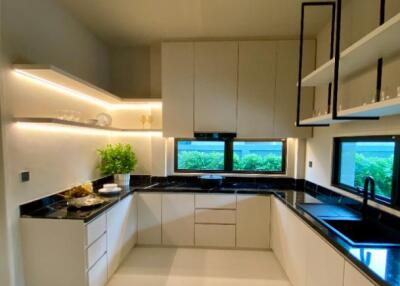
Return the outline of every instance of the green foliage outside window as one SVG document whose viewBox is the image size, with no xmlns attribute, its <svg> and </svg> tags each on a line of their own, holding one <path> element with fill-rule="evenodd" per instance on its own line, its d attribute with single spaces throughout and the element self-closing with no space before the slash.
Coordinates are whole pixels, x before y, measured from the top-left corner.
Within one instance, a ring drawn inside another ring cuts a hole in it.
<svg viewBox="0 0 400 286">
<path fill-rule="evenodd" d="M 364 180 L 366 176 L 371 176 L 375 179 L 376 187 L 376 194 L 389 198 L 391 197 L 392 187 L 393 165 L 393 156 L 383 158 L 379 157 L 367 157 L 362 154 L 357 153 L 355 157 L 355 179 L 354 186 L 364 188 Z"/>
<path fill-rule="evenodd" d="M 187 170 L 224 170 L 224 156 L 223 152 L 209 152 L 187 151 L 179 152 L 178 161 L 178 169 Z M 234 170 L 243 171 L 282 171 L 282 158 L 278 155 L 269 154 L 265 156 L 254 154 L 248 154 L 241 157 L 234 153 L 233 164 Z"/>
</svg>

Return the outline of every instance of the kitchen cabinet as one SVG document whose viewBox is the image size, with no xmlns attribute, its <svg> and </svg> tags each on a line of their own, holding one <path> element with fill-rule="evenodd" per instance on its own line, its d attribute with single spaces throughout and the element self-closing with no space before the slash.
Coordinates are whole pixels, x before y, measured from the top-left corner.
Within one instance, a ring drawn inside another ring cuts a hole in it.
<svg viewBox="0 0 400 286">
<path fill-rule="evenodd" d="M 227 248 L 235 248 L 235 225 L 213 224 L 195 224 L 195 245 L 201 247 L 206 247 Z"/>
<path fill-rule="evenodd" d="M 270 247 L 270 197 L 265 196 L 245 195 L 237 195 L 237 203 L 236 236 L 236 246 L 242 248 L 252 248 L 265 249 Z"/>
<path fill-rule="evenodd" d="M 163 119 L 163 133 L 164 137 L 174 137 L 189 138 L 193 137 L 194 117 L 193 113 L 194 97 L 194 43 L 186 42 L 176 42 L 172 43 L 162 43 L 162 81 Z"/>
<path fill-rule="evenodd" d="M 238 60 L 238 43 L 233 41 L 222 41 L 218 42 L 195 42 L 195 46 L 194 101 L 194 132 L 236 132 L 237 102 L 237 78 L 238 74 L 237 70 Z"/>
<path fill-rule="evenodd" d="M 136 238 L 136 223 L 137 219 L 135 203 L 136 201 L 133 195 L 131 195 L 114 206 L 107 212 L 107 247 L 108 269 L 108 277 L 111 278 L 124 258 L 129 252 L 134 245 Z"/>
<path fill-rule="evenodd" d="M 344 264 L 345 262 L 343 257 L 338 253 L 326 242 L 318 235 L 311 230 L 307 239 L 307 257 L 306 261 L 307 273 L 307 286 L 343 286 Z"/>
<path fill-rule="evenodd" d="M 237 134 L 239 138 L 270 138 L 274 136 L 274 112 L 276 69 L 277 53 L 277 41 L 244 41 L 239 43 L 238 86 L 238 102 L 237 125 Z"/>
<path fill-rule="evenodd" d="M 139 193 L 138 198 L 138 244 L 147 245 L 160 245 L 162 241 L 161 239 L 162 233 L 161 229 L 162 217 L 162 193 Z"/>
<path fill-rule="evenodd" d="M 344 273 L 344 286 L 374 286 L 374 284 L 369 281 L 364 275 L 348 262 L 345 262 Z"/>
<path fill-rule="evenodd" d="M 162 245 L 185 246 L 194 246 L 194 196 L 193 192 L 188 194 L 163 194 L 162 199 Z"/>
<path fill-rule="evenodd" d="M 312 128 L 299 128 L 295 126 L 297 106 L 297 88 L 298 74 L 299 52 L 299 41 L 277 41 L 277 58 L 276 81 L 276 86 L 274 106 L 274 137 L 279 138 L 304 138 L 311 137 Z M 303 67 L 303 74 L 307 74 L 313 70 L 315 66 L 315 41 L 308 40 L 304 42 Z M 302 93 L 302 107 L 301 107 L 303 118 L 308 118 L 312 116 L 313 96 L 314 92 L 312 88 L 303 88 Z"/>
</svg>

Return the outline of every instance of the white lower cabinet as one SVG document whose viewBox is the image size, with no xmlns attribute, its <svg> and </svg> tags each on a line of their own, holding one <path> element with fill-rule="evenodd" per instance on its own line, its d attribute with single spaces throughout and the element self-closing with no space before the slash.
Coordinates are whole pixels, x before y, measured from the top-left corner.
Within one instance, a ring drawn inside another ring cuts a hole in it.
<svg viewBox="0 0 400 286">
<path fill-rule="evenodd" d="M 359 271 L 346 261 L 344 257 L 340 254 L 318 234 L 308 226 L 277 198 L 273 198 L 271 206 L 271 245 L 275 255 L 281 264 L 287 274 L 292 286 L 373 286 L 373 284 Z"/>
<path fill-rule="evenodd" d="M 108 269 L 108 277 L 111 278 L 126 255 L 134 245 L 134 241 L 136 240 L 136 221 L 137 219 L 134 196 L 132 195 L 112 207 L 107 213 L 107 247 Z"/>
<path fill-rule="evenodd" d="M 307 271 L 307 286 L 343 286 L 344 264 L 345 262 L 343 257 L 338 253 L 327 243 L 311 230 L 307 239 L 307 257 L 306 261 Z"/>
<path fill-rule="evenodd" d="M 270 247 L 270 196 L 242 195 L 237 195 L 237 202 L 236 233 L 236 246 L 242 248 L 249 248 L 266 249 Z"/>
<path fill-rule="evenodd" d="M 195 224 L 195 245 L 201 247 L 206 247 L 229 248 L 235 248 L 235 232 L 236 228 L 235 225 L 211 224 Z"/>
<path fill-rule="evenodd" d="M 144 192 L 138 194 L 138 244 L 145 245 L 160 245 L 162 242 L 161 235 L 162 237 L 162 231 L 161 227 L 162 219 L 162 193 L 142 193 Z"/>
<path fill-rule="evenodd" d="M 108 280 L 118 267 L 124 257 L 134 245 L 137 233 L 136 223 L 137 219 L 136 199 L 134 195 L 128 195 L 92 221 L 86 223 L 82 220 L 52 219 L 21 218 L 21 226 L 24 269 L 27 285 L 32 286 L 102 286 L 106 285 Z"/>
<path fill-rule="evenodd" d="M 345 261 L 344 274 L 344 282 L 343 286 L 374 286 L 374 284 L 369 281 L 365 276 L 349 263 Z"/>
<path fill-rule="evenodd" d="M 162 245 L 187 246 L 194 246 L 194 193 L 184 194 L 174 194 L 163 194 L 162 199 Z"/>
<path fill-rule="evenodd" d="M 88 286 L 103 286 L 107 284 L 108 278 L 108 274 L 107 276 L 108 270 L 107 259 L 107 255 L 105 254 L 89 271 L 88 274 Z M 53 284 L 57 286 L 57 283 Z"/>
</svg>

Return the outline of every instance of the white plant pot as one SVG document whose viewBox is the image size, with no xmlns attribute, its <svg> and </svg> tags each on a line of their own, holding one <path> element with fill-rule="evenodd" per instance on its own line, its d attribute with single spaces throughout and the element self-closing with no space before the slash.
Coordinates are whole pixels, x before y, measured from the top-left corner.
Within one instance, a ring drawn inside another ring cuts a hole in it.
<svg viewBox="0 0 400 286">
<path fill-rule="evenodd" d="M 128 174 L 114 174 L 114 183 L 115 183 L 119 186 L 129 186 L 130 182 L 130 173 L 126 173 Z"/>
</svg>

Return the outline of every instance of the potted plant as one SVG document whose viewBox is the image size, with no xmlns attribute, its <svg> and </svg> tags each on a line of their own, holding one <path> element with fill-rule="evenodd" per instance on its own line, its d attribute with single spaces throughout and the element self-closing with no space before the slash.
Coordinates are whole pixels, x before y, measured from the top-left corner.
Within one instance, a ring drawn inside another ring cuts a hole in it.
<svg viewBox="0 0 400 286">
<path fill-rule="evenodd" d="M 130 174 L 135 168 L 137 164 L 136 156 L 131 147 L 131 145 L 118 143 L 114 145 L 108 144 L 104 149 L 97 149 L 100 156 L 100 162 L 98 166 L 100 170 L 102 175 L 113 175 L 115 183 L 120 186 L 125 186 L 129 185 L 130 181 Z"/>
</svg>

